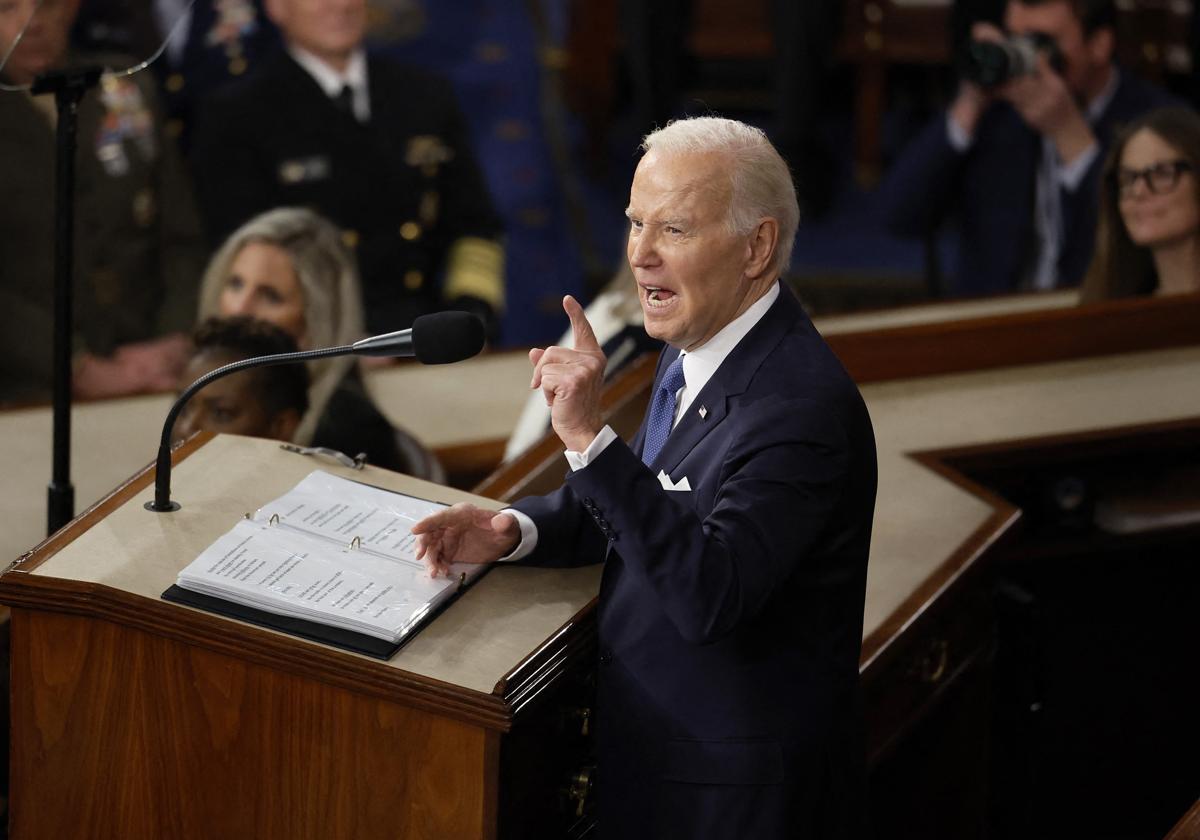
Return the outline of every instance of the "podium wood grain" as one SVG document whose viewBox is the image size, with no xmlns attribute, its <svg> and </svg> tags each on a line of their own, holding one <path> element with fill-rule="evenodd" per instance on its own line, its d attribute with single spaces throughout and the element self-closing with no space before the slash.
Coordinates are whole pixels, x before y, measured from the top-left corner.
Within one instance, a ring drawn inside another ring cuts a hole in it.
<svg viewBox="0 0 1200 840">
<path fill-rule="evenodd" d="M 12 837 L 165 838 L 304 838 L 491 837 L 495 826 L 500 732 L 415 709 L 407 704 L 344 688 L 108 621 L 17 608 L 13 614 L 13 682 L 24 687 L 14 695 L 13 718 L 24 723 L 11 751 L 13 779 L 36 780 L 37 796 L 17 795 L 12 801 Z"/>
<path fill-rule="evenodd" d="M 184 507 L 174 514 L 153 514 L 141 507 L 152 491 L 147 469 L 29 554 L 0 578 L 0 599 L 12 607 L 12 667 L 11 828 L 13 837 L 166 838 L 496 838 L 504 783 L 500 771 L 507 734 L 544 707 L 591 644 L 590 605 L 597 590 L 598 570 L 492 569 L 386 663 L 164 601 L 158 597 L 186 564 L 242 515 L 282 493 L 320 463 L 282 452 L 272 441 L 202 435 L 177 454 L 173 495 Z M 369 467 L 361 473 L 328 466 L 330 472 L 449 503 L 472 496 Z"/>
</svg>

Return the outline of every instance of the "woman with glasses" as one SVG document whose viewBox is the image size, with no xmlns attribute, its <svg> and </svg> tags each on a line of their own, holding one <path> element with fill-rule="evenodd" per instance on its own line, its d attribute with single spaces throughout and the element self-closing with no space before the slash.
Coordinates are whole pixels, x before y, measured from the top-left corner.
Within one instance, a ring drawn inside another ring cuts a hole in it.
<svg viewBox="0 0 1200 840">
<path fill-rule="evenodd" d="M 1117 138 L 1106 162 L 1095 256 L 1082 288 L 1082 302 L 1141 295 L 1200 293 L 1200 115 L 1188 108 L 1175 107 L 1155 110 L 1133 122 Z"/>
</svg>

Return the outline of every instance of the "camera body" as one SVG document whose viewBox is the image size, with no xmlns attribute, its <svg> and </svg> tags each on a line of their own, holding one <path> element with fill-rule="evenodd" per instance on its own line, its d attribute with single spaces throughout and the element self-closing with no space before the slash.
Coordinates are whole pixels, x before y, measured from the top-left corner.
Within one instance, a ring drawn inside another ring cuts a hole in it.
<svg viewBox="0 0 1200 840">
<path fill-rule="evenodd" d="M 1035 73 L 1038 54 L 1046 54 L 1054 70 L 1061 75 L 1065 66 L 1064 58 L 1054 39 L 1046 34 L 1035 32 L 1026 34 L 1009 36 L 1006 40 L 997 42 L 993 41 L 973 40 L 968 43 L 962 61 L 961 73 L 964 79 L 985 88 L 993 88 L 1014 78 Z"/>
</svg>

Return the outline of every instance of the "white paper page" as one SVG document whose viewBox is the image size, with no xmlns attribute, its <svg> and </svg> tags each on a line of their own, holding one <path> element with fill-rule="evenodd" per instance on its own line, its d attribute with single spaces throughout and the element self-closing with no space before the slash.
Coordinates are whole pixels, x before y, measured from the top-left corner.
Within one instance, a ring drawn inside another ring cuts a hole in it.
<svg viewBox="0 0 1200 840">
<path fill-rule="evenodd" d="M 180 572 L 178 583 L 182 587 L 276 613 L 306 618 L 396 641 L 430 609 L 452 593 L 458 581 L 430 578 L 419 563 L 414 566 L 316 541 L 305 535 L 243 519 Z"/>
<path fill-rule="evenodd" d="M 319 536 L 341 546 L 349 546 L 357 537 L 362 541 L 358 547 L 419 568 L 423 565 L 415 557 L 415 539 L 410 532 L 412 525 L 432 513 L 445 508 L 443 504 L 387 491 L 350 481 L 319 470 L 311 473 L 292 490 L 256 511 L 254 519 L 266 523 L 277 514 L 279 524 Z"/>
</svg>

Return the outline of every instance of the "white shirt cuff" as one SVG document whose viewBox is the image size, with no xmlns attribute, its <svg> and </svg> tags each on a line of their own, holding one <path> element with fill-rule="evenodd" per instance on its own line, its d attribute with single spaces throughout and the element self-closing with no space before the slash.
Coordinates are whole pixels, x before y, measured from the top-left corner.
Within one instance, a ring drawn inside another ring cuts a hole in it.
<svg viewBox="0 0 1200 840">
<path fill-rule="evenodd" d="M 521 540 L 517 547 L 508 555 L 498 558 L 497 562 L 509 562 L 519 560 L 531 554 L 536 547 L 538 539 L 537 527 L 530 517 L 518 510 L 510 508 L 506 508 L 500 512 L 512 515 L 516 520 L 519 526 L 521 534 Z"/>
<path fill-rule="evenodd" d="M 960 153 L 964 153 L 969 150 L 973 143 L 973 137 L 967 134 L 948 111 L 946 117 L 946 124 L 947 138 L 950 145 L 954 150 Z"/>
<path fill-rule="evenodd" d="M 533 552 L 536 548 L 538 537 L 537 527 L 530 517 L 516 509 L 508 508 L 500 512 L 511 514 L 516 519 L 521 533 L 521 541 L 509 555 L 499 558 L 496 562 L 508 562 L 520 560 Z M 584 452 L 566 451 L 565 455 L 573 471 L 583 469 L 590 461 L 596 457 L 610 444 L 618 438 L 616 434 L 607 424 L 596 436 Z"/>
<path fill-rule="evenodd" d="M 1099 146 L 1094 141 L 1085 151 L 1080 154 L 1069 164 L 1061 164 L 1057 167 L 1059 184 L 1069 192 L 1073 192 L 1078 188 L 1092 164 L 1097 158 L 1099 154 Z"/>
<path fill-rule="evenodd" d="M 577 471 L 584 468 L 594 459 L 609 445 L 617 439 L 617 435 L 607 424 L 596 436 L 584 452 L 566 450 L 564 454 L 572 470 Z"/>
</svg>

